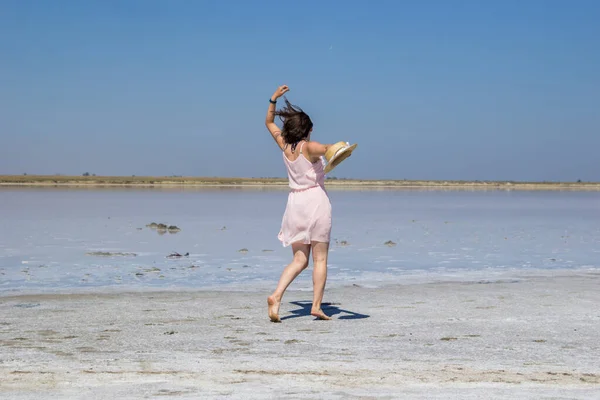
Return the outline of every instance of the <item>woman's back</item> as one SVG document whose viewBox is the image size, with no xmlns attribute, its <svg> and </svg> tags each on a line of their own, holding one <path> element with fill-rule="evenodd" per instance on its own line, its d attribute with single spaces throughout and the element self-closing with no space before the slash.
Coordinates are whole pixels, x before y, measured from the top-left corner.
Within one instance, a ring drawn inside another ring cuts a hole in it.
<svg viewBox="0 0 600 400">
<path fill-rule="evenodd" d="M 291 152 L 291 149 L 287 155 L 287 149 L 282 152 L 288 175 L 289 187 L 295 190 L 302 190 L 317 186 L 324 186 L 324 167 L 322 161 L 312 162 L 303 153 L 303 146 L 306 142 L 302 141 L 297 147 L 298 151 Z"/>
</svg>

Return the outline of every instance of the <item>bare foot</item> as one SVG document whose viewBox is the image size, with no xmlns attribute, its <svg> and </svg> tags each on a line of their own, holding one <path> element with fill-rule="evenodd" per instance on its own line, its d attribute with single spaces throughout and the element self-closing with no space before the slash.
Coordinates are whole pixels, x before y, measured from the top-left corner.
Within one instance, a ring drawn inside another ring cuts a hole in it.
<svg viewBox="0 0 600 400">
<path fill-rule="evenodd" d="M 269 296 L 267 300 L 268 304 L 268 313 L 269 317 L 272 322 L 281 322 L 281 321 L 278 314 L 280 303 L 274 296 Z"/>
<path fill-rule="evenodd" d="M 311 310 L 311 315 L 317 317 L 317 319 L 322 320 L 331 320 L 331 318 L 324 313 L 321 309 L 317 309 L 319 310 Z"/>
</svg>

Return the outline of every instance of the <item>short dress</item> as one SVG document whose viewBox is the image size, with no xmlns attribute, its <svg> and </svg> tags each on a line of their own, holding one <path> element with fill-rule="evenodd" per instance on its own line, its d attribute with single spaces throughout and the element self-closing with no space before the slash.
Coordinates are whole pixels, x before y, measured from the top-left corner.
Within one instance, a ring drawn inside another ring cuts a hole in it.
<svg viewBox="0 0 600 400">
<path fill-rule="evenodd" d="M 332 225 L 332 209 L 330 200 L 324 186 L 324 167 L 322 159 L 312 164 L 302 153 L 303 141 L 299 146 L 300 154 L 296 160 L 290 161 L 283 151 L 283 157 L 287 170 L 290 190 L 278 238 L 284 247 L 299 242 L 306 244 L 313 242 L 324 242 L 329 243 Z"/>
</svg>

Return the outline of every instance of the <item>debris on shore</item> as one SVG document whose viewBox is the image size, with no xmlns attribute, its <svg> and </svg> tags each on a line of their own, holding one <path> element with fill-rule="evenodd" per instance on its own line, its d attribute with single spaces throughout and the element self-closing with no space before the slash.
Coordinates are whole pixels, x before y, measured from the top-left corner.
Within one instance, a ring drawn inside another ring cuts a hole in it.
<svg viewBox="0 0 600 400">
<path fill-rule="evenodd" d="M 177 252 L 173 252 L 166 257 L 169 258 L 174 258 L 187 257 L 189 256 L 189 252 L 188 252 L 183 255 Z"/>
</svg>

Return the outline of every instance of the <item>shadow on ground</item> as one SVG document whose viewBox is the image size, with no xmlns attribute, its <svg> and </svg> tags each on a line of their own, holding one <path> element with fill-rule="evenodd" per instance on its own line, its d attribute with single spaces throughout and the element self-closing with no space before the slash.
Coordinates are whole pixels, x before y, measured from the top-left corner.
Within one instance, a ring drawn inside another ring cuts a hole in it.
<svg viewBox="0 0 600 400">
<path fill-rule="evenodd" d="M 362 319 L 370 317 L 369 315 L 358 313 L 343 309 L 338 307 L 339 303 L 322 303 L 321 308 L 325 314 L 333 318 L 335 316 L 339 314 L 344 314 L 334 319 L 342 319 L 346 320 L 357 319 Z M 292 315 L 281 317 L 281 320 L 307 316 L 311 316 L 310 312 L 312 305 L 312 301 L 296 301 L 289 303 L 299 306 L 299 309 L 295 309 L 290 311 Z"/>
</svg>

